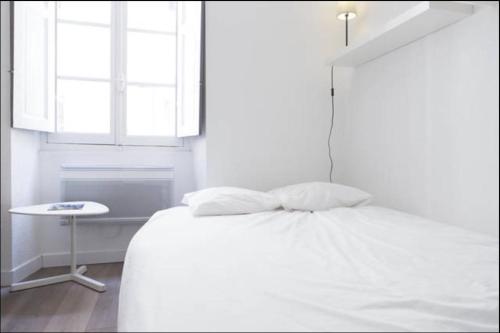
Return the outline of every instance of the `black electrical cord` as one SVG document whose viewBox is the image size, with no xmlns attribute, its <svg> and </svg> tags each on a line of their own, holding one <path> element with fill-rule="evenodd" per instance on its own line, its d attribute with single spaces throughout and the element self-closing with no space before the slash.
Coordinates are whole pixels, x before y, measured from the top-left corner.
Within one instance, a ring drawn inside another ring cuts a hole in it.
<svg viewBox="0 0 500 333">
<path fill-rule="evenodd" d="M 334 121 L 335 110 L 334 103 L 334 96 L 333 77 L 333 73 L 334 67 L 332 64 L 330 73 L 331 85 L 331 118 L 329 134 L 328 139 L 328 152 L 330 161 L 330 165 L 329 180 L 331 184 L 333 181 L 333 175 L 334 163 L 333 159 L 332 154 L 331 140 L 332 136 Z"/>
</svg>

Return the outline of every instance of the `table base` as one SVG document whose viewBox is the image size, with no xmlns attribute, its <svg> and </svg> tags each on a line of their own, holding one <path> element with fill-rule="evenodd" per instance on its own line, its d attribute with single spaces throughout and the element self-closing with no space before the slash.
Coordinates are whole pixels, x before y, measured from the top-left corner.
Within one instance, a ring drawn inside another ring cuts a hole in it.
<svg viewBox="0 0 500 333">
<path fill-rule="evenodd" d="M 69 281 L 73 281 L 99 292 L 104 292 L 106 288 L 105 284 L 102 283 L 90 278 L 83 275 L 87 270 L 87 266 L 81 266 L 73 273 L 65 274 L 23 282 L 12 284 L 10 290 L 11 292 L 44 286 L 52 284 L 60 283 Z"/>
</svg>

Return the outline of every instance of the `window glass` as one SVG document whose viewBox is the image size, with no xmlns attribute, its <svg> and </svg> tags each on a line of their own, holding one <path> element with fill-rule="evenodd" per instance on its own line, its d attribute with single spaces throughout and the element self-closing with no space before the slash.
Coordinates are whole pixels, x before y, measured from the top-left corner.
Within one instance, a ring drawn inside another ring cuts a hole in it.
<svg viewBox="0 0 500 333">
<path fill-rule="evenodd" d="M 57 13 L 58 19 L 102 24 L 110 24 L 111 20 L 111 5 L 110 1 L 57 1 Z"/>
<path fill-rule="evenodd" d="M 152 33 L 132 32 L 128 32 L 127 47 L 127 81 L 132 82 L 170 84 L 175 84 L 176 72 L 176 36 Z"/>
<path fill-rule="evenodd" d="M 176 32 L 176 8 L 177 6 L 175 1 L 127 1 L 127 22 L 129 30 L 130 29 L 153 30 L 167 32 Z"/>
<path fill-rule="evenodd" d="M 165 87 L 141 86 L 129 85 L 127 89 L 127 135 L 138 136 L 175 136 L 175 88 Z"/>
<path fill-rule="evenodd" d="M 58 23 L 57 28 L 57 74 L 60 76 L 73 76 L 91 78 L 110 78 L 110 51 L 111 45 L 110 28 L 76 24 Z"/>
<path fill-rule="evenodd" d="M 58 103 L 57 124 L 57 132 L 88 133 L 103 134 L 110 133 L 110 86 L 109 82 L 70 80 L 59 79 L 57 82 L 57 99 Z"/>
<path fill-rule="evenodd" d="M 199 79 L 190 68 L 181 69 L 187 62 L 178 62 L 177 30 L 181 31 L 182 22 L 189 22 L 190 11 L 180 11 L 183 7 L 174 1 L 58 1 L 56 11 L 56 71 L 57 77 L 56 130 L 57 134 L 49 135 L 55 142 L 137 144 L 176 144 L 181 141 L 170 139 L 176 136 L 178 82 L 177 75 L 190 76 L 189 86 L 183 90 L 182 99 L 187 107 L 191 105 L 187 102 L 199 98 L 190 92 L 199 86 Z M 182 48 L 187 54 L 186 59 L 199 58 L 200 52 L 186 46 Z M 177 18 L 178 14 L 183 20 L 178 25 Z M 189 31 L 184 30 L 183 41 Z"/>
</svg>

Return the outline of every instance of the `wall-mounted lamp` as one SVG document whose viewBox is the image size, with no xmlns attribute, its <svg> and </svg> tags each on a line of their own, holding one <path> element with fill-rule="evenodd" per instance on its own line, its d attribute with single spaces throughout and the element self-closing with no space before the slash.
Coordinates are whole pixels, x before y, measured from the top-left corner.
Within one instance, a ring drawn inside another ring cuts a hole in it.
<svg viewBox="0 0 500 333">
<path fill-rule="evenodd" d="M 345 22 L 345 45 L 348 46 L 348 21 L 353 19 L 357 16 L 356 7 L 353 1 L 338 1 L 337 4 L 337 19 L 346 21 Z"/>
</svg>

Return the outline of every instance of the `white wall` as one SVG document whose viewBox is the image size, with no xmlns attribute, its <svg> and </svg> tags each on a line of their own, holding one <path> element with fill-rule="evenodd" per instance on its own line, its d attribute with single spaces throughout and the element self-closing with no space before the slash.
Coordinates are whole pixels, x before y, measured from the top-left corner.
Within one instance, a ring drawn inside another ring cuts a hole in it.
<svg viewBox="0 0 500 333">
<path fill-rule="evenodd" d="M 39 132 L 11 129 L 11 207 L 18 207 L 39 204 L 39 160 L 38 156 L 39 144 Z M 14 215 L 11 217 L 12 223 L 12 264 L 13 268 L 23 264 L 30 260 L 35 259 L 40 255 L 40 240 L 38 236 L 40 226 L 36 217 L 21 215 Z"/>
<path fill-rule="evenodd" d="M 411 44 L 357 68 L 354 74 L 348 108 L 340 112 L 335 129 L 337 136 L 336 144 L 337 181 L 361 187 L 375 195 L 375 203 L 477 230 L 498 235 L 499 226 L 498 203 L 499 146 L 498 63 L 498 7 L 485 7 L 469 17 Z"/>
<path fill-rule="evenodd" d="M 329 79 L 329 69 L 325 61 L 343 42 L 343 23 L 335 18 L 335 2 L 206 2 L 206 71 L 207 107 L 206 132 L 207 186 L 230 185 L 265 190 L 278 186 L 304 181 L 328 179 L 329 164 L 327 150 L 327 141 L 330 112 Z"/>
<path fill-rule="evenodd" d="M 195 189 L 202 189 L 207 187 L 207 166 L 206 143 L 206 138 L 204 134 L 202 136 L 190 138 L 191 145 L 193 157 L 193 167 L 194 185 Z"/>
</svg>

